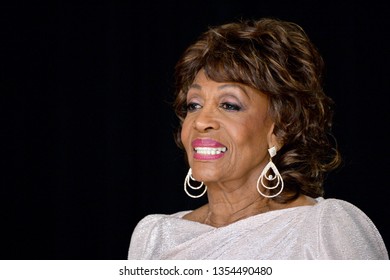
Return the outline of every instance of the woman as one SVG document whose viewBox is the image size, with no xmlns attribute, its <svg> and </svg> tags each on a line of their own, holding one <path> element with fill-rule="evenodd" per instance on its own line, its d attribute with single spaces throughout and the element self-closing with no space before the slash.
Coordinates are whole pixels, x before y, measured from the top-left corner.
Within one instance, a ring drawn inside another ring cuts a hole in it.
<svg viewBox="0 0 390 280">
<path fill-rule="evenodd" d="M 133 233 L 129 250 L 129 259 L 388 259 L 388 254 L 382 239 L 375 226 L 363 212 L 345 201 L 323 198 L 323 183 L 325 174 L 334 169 L 340 164 L 340 156 L 331 139 L 332 100 L 324 94 L 321 83 L 323 62 L 321 57 L 302 29 L 296 24 L 273 19 L 262 19 L 227 24 L 210 29 L 186 50 L 176 67 L 177 89 L 175 110 L 182 123 L 176 140 L 185 150 L 190 169 L 184 181 L 184 189 L 189 196 L 198 197 L 207 192 L 208 203 L 196 210 L 179 212 L 171 215 L 149 215 L 138 224 Z"/>
</svg>

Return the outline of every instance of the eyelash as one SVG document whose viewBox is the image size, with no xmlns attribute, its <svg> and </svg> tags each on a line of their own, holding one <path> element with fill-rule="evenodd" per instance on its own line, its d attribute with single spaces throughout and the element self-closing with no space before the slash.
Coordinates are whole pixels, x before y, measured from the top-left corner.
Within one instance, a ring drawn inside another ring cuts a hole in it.
<svg viewBox="0 0 390 280">
<path fill-rule="evenodd" d="M 239 111 L 241 110 L 241 106 L 238 105 L 233 103 L 225 102 L 221 104 L 220 107 L 228 111 Z"/>
<path fill-rule="evenodd" d="M 241 111 L 242 108 L 239 105 L 227 102 L 225 102 L 220 104 L 220 108 L 221 108 L 227 111 Z M 188 112 L 192 112 L 198 109 L 200 109 L 201 106 L 197 103 L 191 102 L 185 106 L 186 111 Z"/>
<path fill-rule="evenodd" d="M 186 112 L 192 112 L 200 108 L 196 108 L 196 107 L 200 107 L 200 105 L 196 103 L 192 102 L 188 104 L 185 107 Z"/>
</svg>

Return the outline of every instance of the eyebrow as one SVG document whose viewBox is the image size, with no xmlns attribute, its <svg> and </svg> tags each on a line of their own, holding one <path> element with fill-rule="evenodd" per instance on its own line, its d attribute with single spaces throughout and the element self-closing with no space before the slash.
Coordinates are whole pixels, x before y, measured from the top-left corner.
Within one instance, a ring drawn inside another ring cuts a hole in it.
<svg viewBox="0 0 390 280">
<path fill-rule="evenodd" d="M 192 84 L 188 87 L 190 88 L 201 89 L 201 86 L 197 84 Z"/>
<path fill-rule="evenodd" d="M 236 84 L 225 84 L 218 87 L 219 91 L 220 90 L 227 88 L 237 88 L 244 92 L 246 96 L 247 94 L 248 96 L 248 94 L 244 87 L 241 86 Z M 200 90 L 202 87 L 198 84 L 192 84 L 188 87 L 191 88 L 192 88 Z"/>
<path fill-rule="evenodd" d="M 218 87 L 219 90 L 227 88 L 237 88 L 244 92 L 247 96 L 248 94 L 244 87 L 241 86 L 237 84 L 225 84 Z"/>
</svg>

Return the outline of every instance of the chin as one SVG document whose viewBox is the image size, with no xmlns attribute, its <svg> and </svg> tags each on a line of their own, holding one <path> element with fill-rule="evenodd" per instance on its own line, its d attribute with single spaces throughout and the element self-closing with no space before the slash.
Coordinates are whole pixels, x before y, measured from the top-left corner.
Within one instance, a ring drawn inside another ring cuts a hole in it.
<svg viewBox="0 0 390 280">
<path fill-rule="evenodd" d="M 216 170 L 216 171 L 206 167 L 200 168 L 194 167 L 193 169 L 192 167 L 192 172 L 193 176 L 197 181 L 202 182 L 210 182 L 217 181 L 220 176 L 220 172 Z"/>
</svg>

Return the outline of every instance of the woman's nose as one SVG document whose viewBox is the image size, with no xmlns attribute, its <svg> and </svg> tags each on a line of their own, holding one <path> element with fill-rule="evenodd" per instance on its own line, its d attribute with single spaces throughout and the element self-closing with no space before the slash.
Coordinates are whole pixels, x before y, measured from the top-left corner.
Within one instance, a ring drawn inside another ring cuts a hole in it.
<svg viewBox="0 0 390 280">
<path fill-rule="evenodd" d="M 194 121 L 194 128 L 200 132 L 206 132 L 213 129 L 217 129 L 221 126 L 220 125 L 216 117 L 216 113 L 215 110 L 205 107 L 203 107 L 198 113 Z"/>
</svg>

